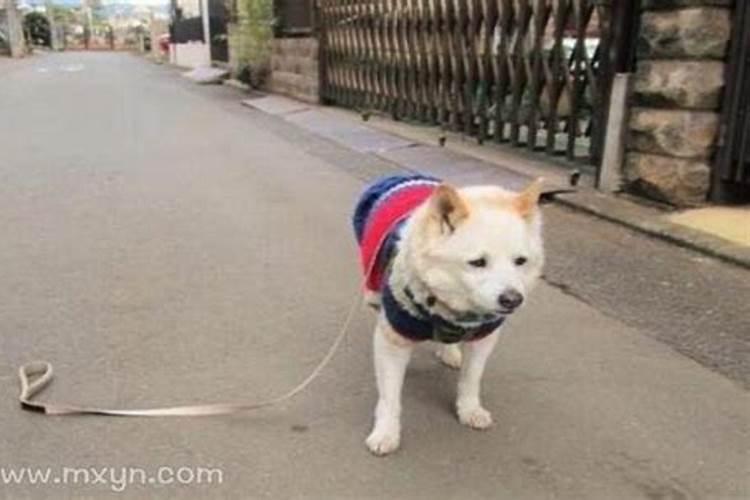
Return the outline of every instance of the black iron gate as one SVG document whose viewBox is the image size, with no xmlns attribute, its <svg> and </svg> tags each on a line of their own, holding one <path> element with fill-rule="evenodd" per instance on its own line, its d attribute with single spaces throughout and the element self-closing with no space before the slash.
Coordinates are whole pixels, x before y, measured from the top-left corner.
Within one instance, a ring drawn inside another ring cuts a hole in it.
<svg viewBox="0 0 750 500">
<path fill-rule="evenodd" d="M 750 4 L 745 1 L 738 1 L 735 5 L 734 27 L 726 76 L 727 85 L 723 103 L 723 112 L 720 137 L 720 146 L 714 171 L 711 198 L 715 201 L 750 201 L 750 94 L 748 90 L 750 86 Z"/>
<path fill-rule="evenodd" d="M 208 4 L 210 44 L 211 61 L 229 62 L 227 30 L 227 25 L 229 18 L 229 10 L 224 0 L 209 0 Z"/>
<path fill-rule="evenodd" d="M 169 28 L 171 43 L 178 43 L 176 44 L 188 43 L 192 41 L 204 41 L 204 34 L 202 17 L 193 13 L 186 15 L 177 0 L 171 0 L 171 20 Z"/>
<path fill-rule="evenodd" d="M 322 90 L 324 100 L 349 107 L 384 110 L 397 118 L 428 122 L 476 136 L 480 141 L 490 139 L 598 165 L 601 156 L 609 89 L 620 51 L 615 50 L 612 11 L 632 2 L 605 0 L 320 0 L 318 13 L 321 36 Z"/>
</svg>

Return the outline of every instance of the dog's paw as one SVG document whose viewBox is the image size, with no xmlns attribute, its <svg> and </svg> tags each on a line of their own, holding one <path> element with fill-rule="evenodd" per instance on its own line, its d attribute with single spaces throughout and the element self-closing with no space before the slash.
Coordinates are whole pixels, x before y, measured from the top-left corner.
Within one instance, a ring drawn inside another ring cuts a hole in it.
<svg viewBox="0 0 750 500">
<path fill-rule="evenodd" d="M 397 450 L 400 444 L 400 431 L 397 429 L 381 427 L 375 427 L 366 440 L 366 444 L 368 448 L 374 455 L 383 456 L 393 452 Z"/>
<path fill-rule="evenodd" d="M 481 430 L 487 429 L 492 426 L 493 422 L 492 416 L 490 412 L 480 406 L 477 406 L 463 409 L 459 408 L 457 413 L 461 423 L 474 429 Z"/>
<path fill-rule="evenodd" d="M 450 344 L 446 345 L 442 345 L 438 347 L 435 353 L 438 359 L 445 365 L 453 369 L 460 369 L 462 362 L 462 352 L 460 348 L 457 344 Z"/>
</svg>

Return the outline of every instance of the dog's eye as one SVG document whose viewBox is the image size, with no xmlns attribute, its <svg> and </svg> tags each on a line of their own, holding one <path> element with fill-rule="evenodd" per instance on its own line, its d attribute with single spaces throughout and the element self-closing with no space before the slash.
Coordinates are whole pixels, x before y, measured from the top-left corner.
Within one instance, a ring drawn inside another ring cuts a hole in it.
<svg viewBox="0 0 750 500">
<path fill-rule="evenodd" d="M 527 263 L 527 258 L 523 256 L 519 256 L 514 259 L 514 264 L 517 266 L 522 266 Z"/>
<path fill-rule="evenodd" d="M 481 257 L 476 259 L 468 261 L 468 264 L 474 267 L 481 268 L 483 268 L 487 266 L 487 260 L 485 257 Z"/>
</svg>

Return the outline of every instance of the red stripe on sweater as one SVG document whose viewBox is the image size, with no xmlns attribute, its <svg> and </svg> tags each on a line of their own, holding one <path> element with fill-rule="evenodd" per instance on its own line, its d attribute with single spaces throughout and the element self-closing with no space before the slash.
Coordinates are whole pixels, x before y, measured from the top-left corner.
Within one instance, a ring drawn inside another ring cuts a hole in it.
<svg viewBox="0 0 750 500">
<path fill-rule="evenodd" d="M 366 278 L 366 289 L 372 291 L 380 291 L 383 278 L 384 269 L 379 269 L 374 264 L 385 240 L 398 223 L 406 217 L 427 199 L 433 193 L 437 186 L 433 185 L 406 186 L 401 190 L 391 195 L 370 214 L 364 232 L 360 247 L 361 261 Z"/>
</svg>

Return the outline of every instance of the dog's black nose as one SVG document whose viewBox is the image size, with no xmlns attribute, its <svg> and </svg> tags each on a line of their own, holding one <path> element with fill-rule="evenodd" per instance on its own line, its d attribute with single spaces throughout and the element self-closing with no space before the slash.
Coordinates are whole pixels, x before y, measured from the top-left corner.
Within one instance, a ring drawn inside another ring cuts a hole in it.
<svg viewBox="0 0 750 500">
<path fill-rule="evenodd" d="M 521 305 L 524 299 L 523 295 L 514 289 L 506 289 L 498 298 L 498 304 L 505 309 L 512 310 L 516 308 Z"/>
</svg>

